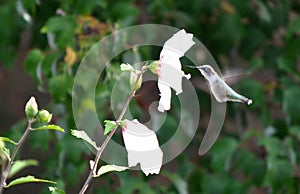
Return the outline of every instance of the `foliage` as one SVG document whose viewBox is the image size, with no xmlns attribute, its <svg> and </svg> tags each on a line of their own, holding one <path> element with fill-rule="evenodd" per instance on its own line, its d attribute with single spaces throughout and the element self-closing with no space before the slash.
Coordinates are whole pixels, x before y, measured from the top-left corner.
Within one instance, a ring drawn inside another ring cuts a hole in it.
<svg viewBox="0 0 300 194">
<path fill-rule="evenodd" d="M 234 0 L 197 0 L 175 1 L 160 0 L 146 1 L 115 1 L 101 0 L 55 1 L 12 0 L 4 1 L 0 7 L 0 28 L 1 32 L 0 62 L 8 68 L 13 66 L 13 60 L 19 50 L 18 46 L 22 39 L 20 32 L 31 31 L 32 38 L 24 65 L 26 71 L 36 83 L 38 88 L 51 96 L 50 110 L 61 110 L 55 122 L 63 124 L 65 128 L 76 128 L 72 113 L 72 101 L 71 96 L 74 77 L 80 62 L 91 47 L 99 40 L 115 30 L 140 23 L 157 23 L 182 28 L 191 33 L 207 47 L 222 69 L 240 68 L 252 71 L 252 75 L 240 81 L 234 88 L 253 99 L 253 103 L 250 107 L 229 103 L 223 131 L 213 148 L 204 156 L 197 156 L 195 150 L 199 147 L 201 138 L 195 138 L 185 151 L 169 165 L 164 167 L 162 175 L 145 177 L 139 172 L 126 171 L 119 173 L 102 175 L 94 186 L 93 193 L 130 193 L 140 191 L 144 193 L 239 193 L 299 193 L 299 174 L 300 118 L 299 114 L 300 106 L 299 96 L 300 72 L 299 62 L 300 44 L 300 24 L 299 3 L 294 0 L 267 1 L 263 0 L 246 1 Z M 44 133 L 40 131 L 35 134 L 31 144 L 42 149 L 49 143 L 55 142 L 52 154 L 41 165 L 45 167 L 45 176 L 58 183 L 58 189 L 52 188 L 52 193 L 61 193 L 60 188 L 69 193 L 77 193 L 73 186 L 82 184 L 78 177 L 85 175 L 89 169 L 87 163 L 90 154 L 84 144 L 79 145 L 69 132 L 62 135 Z M 95 104 L 100 122 L 112 116 L 108 101 L 112 88 L 120 72 L 119 64 L 123 62 L 124 55 L 117 56 L 105 72 L 95 92 L 96 100 Z M 201 112 L 199 129 L 195 137 L 202 137 L 205 129 L 204 118 L 209 117 L 210 110 L 208 94 L 198 90 Z M 133 52 L 143 59 L 157 60 L 157 52 L 143 48 Z M 137 115 L 145 105 L 137 99 L 133 104 L 132 113 Z M 169 131 L 175 118 L 170 117 L 163 130 Z M 11 129 L 5 136 L 15 139 L 16 131 Z M 77 136 L 93 145 L 93 140 L 87 140 L 82 134 Z M 199 72 L 190 70 L 193 77 L 200 76 Z M 1 138 L 2 141 L 14 143 L 11 139 Z M 85 106 L 93 107 L 87 99 Z M 39 130 L 52 128 L 36 126 Z M 26 20 L 26 14 L 30 16 L 31 20 Z M 6 149 L 0 149 L 7 155 Z M 50 193 L 46 187 L 44 193 Z M 182 62 L 188 64 L 187 60 Z"/>
<path fill-rule="evenodd" d="M 27 121 L 28 123 L 27 127 L 22 136 L 17 142 L 15 142 L 9 138 L 5 137 L 1 137 L 1 155 L 0 153 L 2 167 L 0 185 L 0 193 L 3 193 L 3 188 L 9 188 L 16 185 L 27 183 L 39 183 L 37 182 L 56 184 L 56 182 L 44 179 L 35 178 L 34 176 L 29 175 L 25 177 L 21 177 L 11 180 L 7 185 L 7 178 L 10 178 L 14 176 L 20 171 L 25 168 L 29 166 L 38 166 L 38 161 L 32 159 L 24 160 L 15 160 L 16 155 L 31 131 L 40 130 L 48 130 L 50 129 L 59 131 L 64 133 L 64 129 L 54 124 L 50 125 L 43 125 L 34 129 L 33 124 L 46 124 L 50 122 L 52 118 L 52 114 L 51 114 L 46 110 L 39 110 L 35 97 L 31 97 L 25 106 L 25 113 L 27 117 Z M 10 149 L 5 147 L 5 143 L 3 142 L 8 142 L 13 144 L 14 148 L 11 155 Z"/>
</svg>

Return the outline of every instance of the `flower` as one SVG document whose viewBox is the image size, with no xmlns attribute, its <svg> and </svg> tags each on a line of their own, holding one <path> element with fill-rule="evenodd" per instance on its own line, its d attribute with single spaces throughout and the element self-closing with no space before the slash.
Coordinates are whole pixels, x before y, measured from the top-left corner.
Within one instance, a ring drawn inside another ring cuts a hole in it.
<svg viewBox="0 0 300 194">
<path fill-rule="evenodd" d="M 146 126 L 142 124 L 136 119 L 132 120 L 133 121 L 128 120 L 124 120 L 124 127 L 122 131 L 122 134 L 125 146 L 128 153 L 128 167 L 136 166 L 140 162 L 141 169 L 145 174 L 146 176 L 150 174 L 159 174 L 162 164 L 163 153 L 159 146 L 159 144 L 155 133 Z"/>
<path fill-rule="evenodd" d="M 28 118 L 31 119 L 35 118 L 37 116 L 38 112 L 38 107 L 37 103 L 35 99 L 36 98 L 32 96 L 26 104 L 25 107 L 25 112 Z"/>
<path fill-rule="evenodd" d="M 181 69 L 180 59 L 185 53 L 189 48 L 195 44 L 192 39 L 193 35 L 185 32 L 185 30 L 180 30 L 169 39 L 166 41 L 160 54 L 160 59 L 159 63 L 160 65 L 158 69 L 159 74 L 158 79 L 158 86 L 160 93 L 161 98 L 159 102 L 158 111 L 163 112 L 166 110 L 170 110 L 171 102 L 171 88 L 175 90 L 177 95 L 182 93 L 182 76 L 190 80 L 191 74 L 186 75 Z"/>
</svg>

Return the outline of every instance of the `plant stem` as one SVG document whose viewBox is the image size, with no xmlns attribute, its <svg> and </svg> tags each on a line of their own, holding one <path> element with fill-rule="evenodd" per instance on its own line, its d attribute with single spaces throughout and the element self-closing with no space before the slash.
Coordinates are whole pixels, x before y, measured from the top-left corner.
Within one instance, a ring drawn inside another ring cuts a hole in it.
<svg viewBox="0 0 300 194">
<path fill-rule="evenodd" d="M 84 194 L 88 187 L 93 177 L 93 173 L 96 171 L 98 163 L 102 154 L 108 143 L 116 131 L 118 127 L 115 127 L 106 138 L 105 140 L 97 151 L 95 158 L 93 167 L 92 167 L 86 180 L 84 184 L 79 193 L 80 194 Z M 144 68 L 143 67 L 141 71 L 138 75 L 136 79 L 136 81 L 126 102 L 117 120 L 117 122 L 121 121 L 126 112 L 131 101 L 135 94 L 138 83 L 141 78 L 141 77 L 144 72 Z"/>
<path fill-rule="evenodd" d="M 27 127 L 24 133 L 20 139 L 17 143 L 9 161 L 7 166 L 2 174 L 1 178 L 0 187 L 0 194 L 2 194 L 4 186 L 6 186 L 6 180 L 8 176 L 10 171 L 15 158 L 17 153 L 19 150 L 21 146 L 27 137 L 31 129 L 32 124 L 34 121 L 29 119 Z"/>
</svg>

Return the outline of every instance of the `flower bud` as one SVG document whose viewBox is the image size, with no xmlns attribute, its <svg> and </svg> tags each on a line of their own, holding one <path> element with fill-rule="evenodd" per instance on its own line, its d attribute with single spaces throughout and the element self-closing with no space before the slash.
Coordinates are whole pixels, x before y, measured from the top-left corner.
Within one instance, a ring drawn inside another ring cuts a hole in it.
<svg viewBox="0 0 300 194">
<path fill-rule="evenodd" d="M 26 104 L 25 108 L 25 112 L 28 118 L 31 119 L 35 118 L 37 116 L 38 112 L 38 108 L 37 101 L 36 103 L 35 97 L 31 97 L 27 103 Z"/>
<path fill-rule="evenodd" d="M 52 118 L 52 114 L 51 114 L 46 110 L 41 110 L 40 112 L 39 110 L 37 117 L 37 121 L 41 123 L 48 123 L 50 122 Z"/>
<path fill-rule="evenodd" d="M 160 65 L 159 61 L 154 61 L 149 65 L 149 69 L 152 73 L 157 74 L 159 73 Z"/>
</svg>

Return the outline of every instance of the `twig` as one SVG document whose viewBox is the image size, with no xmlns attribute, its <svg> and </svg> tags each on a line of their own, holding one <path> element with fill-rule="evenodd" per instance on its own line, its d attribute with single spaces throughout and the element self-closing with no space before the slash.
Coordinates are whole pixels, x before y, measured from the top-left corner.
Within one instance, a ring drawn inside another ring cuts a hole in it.
<svg viewBox="0 0 300 194">
<path fill-rule="evenodd" d="M 106 138 L 104 142 L 103 142 L 101 146 L 98 150 L 95 157 L 94 164 L 90 171 L 88 176 L 84 184 L 79 193 L 80 194 L 84 194 L 88 187 L 93 177 L 93 173 L 96 171 L 98 163 L 102 154 L 108 143 L 116 131 L 118 127 L 115 127 Z M 131 101 L 135 94 L 136 90 L 136 88 L 141 77 L 144 72 L 144 69 L 143 66 L 141 71 L 138 75 L 136 81 L 126 102 L 117 120 L 117 122 L 121 121 L 126 112 Z"/>
<path fill-rule="evenodd" d="M 1 178 L 0 187 L 0 194 L 4 193 L 3 192 L 3 189 L 6 185 L 6 180 L 10 171 L 15 158 L 17 153 L 19 150 L 21 146 L 27 137 L 31 129 L 32 125 L 32 123 L 35 121 L 30 119 L 29 119 L 27 127 L 24 133 L 20 139 L 17 143 L 9 161 L 7 166 L 2 174 Z"/>
</svg>

